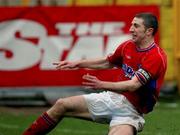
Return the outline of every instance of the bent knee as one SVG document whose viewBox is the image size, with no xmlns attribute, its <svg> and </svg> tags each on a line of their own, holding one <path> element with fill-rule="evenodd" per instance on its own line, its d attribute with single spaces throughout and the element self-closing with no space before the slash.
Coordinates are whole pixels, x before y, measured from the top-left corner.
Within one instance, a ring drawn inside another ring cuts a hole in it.
<svg viewBox="0 0 180 135">
<path fill-rule="evenodd" d="M 61 115 L 63 115 L 66 111 L 65 103 L 64 103 L 63 99 L 58 99 L 52 107 L 48 110 L 48 114 L 49 114 L 56 117 L 56 116 Z"/>
<path fill-rule="evenodd" d="M 55 103 L 47 112 L 47 113 L 53 120 L 58 121 L 60 117 L 62 117 L 66 111 L 63 99 L 58 99 Z"/>
<path fill-rule="evenodd" d="M 56 111 L 65 112 L 66 112 L 66 106 L 64 100 L 65 99 L 59 99 L 55 102 L 54 106 L 53 106 Z"/>
</svg>

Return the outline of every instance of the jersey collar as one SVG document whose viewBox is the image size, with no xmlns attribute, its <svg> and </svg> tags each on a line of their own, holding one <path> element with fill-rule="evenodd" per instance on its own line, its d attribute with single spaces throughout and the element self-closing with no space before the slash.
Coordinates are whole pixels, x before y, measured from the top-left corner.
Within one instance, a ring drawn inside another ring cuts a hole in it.
<svg viewBox="0 0 180 135">
<path fill-rule="evenodd" d="M 136 47 L 137 51 L 142 52 L 147 51 L 155 47 L 155 46 L 156 45 L 154 41 L 150 46 L 146 48 L 141 48 L 143 49 Z"/>
</svg>

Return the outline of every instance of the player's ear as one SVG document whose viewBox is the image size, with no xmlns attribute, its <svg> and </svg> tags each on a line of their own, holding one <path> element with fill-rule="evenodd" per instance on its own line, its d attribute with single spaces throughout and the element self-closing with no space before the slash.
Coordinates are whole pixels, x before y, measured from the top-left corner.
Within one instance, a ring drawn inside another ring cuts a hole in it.
<svg viewBox="0 0 180 135">
<path fill-rule="evenodd" d="M 148 36 L 149 35 L 153 35 L 153 33 L 154 29 L 152 28 L 147 28 L 146 32 Z"/>
</svg>

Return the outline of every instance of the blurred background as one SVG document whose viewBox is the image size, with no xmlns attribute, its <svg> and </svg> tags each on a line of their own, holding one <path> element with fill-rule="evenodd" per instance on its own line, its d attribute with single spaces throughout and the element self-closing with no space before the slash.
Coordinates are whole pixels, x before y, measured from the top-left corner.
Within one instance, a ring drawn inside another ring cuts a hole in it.
<svg viewBox="0 0 180 135">
<path fill-rule="evenodd" d="M 6 13 L 9 13 L 8 8 L 15 7 L 37 7 L 41 6 L 65 7 L 91 6 L 95 7 L 96 6 L 122 6 L 139 5 L 143 6 L 151 5 L 155 5 L 159 7 L 160 25 L 160 39 L 159 43 L 162 48 L 164 48 L 168 56 L 168 70 L 167 70 L 165 82 L 162 88 L 160 96 L 163 97 L 171 97 L 179 95 L 180 84 L 179 69 L 180 69 L 179 60 L 180 56 L 179 51 L 180 41 L 178 40 L 179 36 L 180 26 L 178 15 L 179 11 L 180 12 L 178 8 L 179 4 L 179 0 L 125 0 L 127 1 L 121 0 L 12 0 L 0 0 L 0 6 L 3 8 L 7 7 Z M 66 92 L 73 94 L 79 94 L 79 86 L 78 91 L 74 91 L 74 88 L 68 87 L 63 88 L 66 90 L 61 90 L 59 95 L 59 87 L 36 87 L 37 85 L 31 85 L 27 87 L 18 87 L 22 85 L 13 85 L 9 83 L 5 85 L 3 81 L 1 81 L 0 94 L 0 104 L 3 105 L 13 104 L 22 105 L 20 104 L 29 105 L 34 104 L 41 105 L 48 100 L 49 102 L 53 102 L 53 100 L 60 96 L 63 96 L 67 94 Z M 1 78 L 3 76 L 7 76 L 7 70 L 2 68 L 0 71 Z M 3 51 L 0 45 L 0 53 L 2 55 Z M 6 79 L 11 78 L 11 74 Z M 3 56 L 0 55 L 0 59 Z M 23 99 L 23 103 L 21 100 L 19 99 Z M 16 100 L 16 102 L 13 101 Z M 43 102 L 40 101 L 43 100 Z M 9 73 L 10 74 L 13 72 Z"/>
</svg>

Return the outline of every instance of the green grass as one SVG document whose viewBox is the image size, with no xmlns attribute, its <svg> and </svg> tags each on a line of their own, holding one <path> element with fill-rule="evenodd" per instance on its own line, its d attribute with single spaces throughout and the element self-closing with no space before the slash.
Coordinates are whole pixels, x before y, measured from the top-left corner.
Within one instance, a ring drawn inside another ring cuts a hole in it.
<svg viewBox="0 0 180 135">
<path fill-rule="evenodd" d="M 146 116 L 145 115 L 146 123 L 143 132 L 139 133 L 139 135 L 180 135 L 180 104 L 180 100 L 176 100 L 177 105 L 176 103 L 159 102 L 155 108 L 153 112 Z M 99 124 L 83 120 L 76 119 L 70 118 L 66 118 L 48 135 L 104 135 L 108 133 L 108 125 Z M 34 114 L 29 114 L 22 112 L 15 113 L 13 112 L 5 112 L 0 110 L 0 135 L 21 135 L 23 130 L 31 123 L 37 118 L 40 113 Z"/>
<path fill-rule="evenodd" d="M 162 102 L 157 106 L 153 112 L 146 116 L 145 115 L 146 123 L 144 129 L 142 133 L 139 134 L 142 135 L 180 135 L 180 127 L 179 129 L 180 121 L 180 103 L 178 100 L 177 107 L 173 106 L 177 104 L 171 103 L 162 103 Z"/>
</svg>

